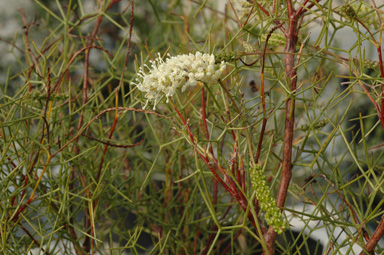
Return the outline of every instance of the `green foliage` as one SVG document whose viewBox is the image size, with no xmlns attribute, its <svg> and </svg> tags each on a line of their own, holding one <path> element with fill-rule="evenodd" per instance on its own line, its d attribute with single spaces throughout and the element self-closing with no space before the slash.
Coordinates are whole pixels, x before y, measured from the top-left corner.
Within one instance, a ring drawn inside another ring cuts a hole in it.
<svg viewBox="0 0 384 255">
<path fill-rule="evenodd" d="M 219 1 L 135 1 L 133 10 L 129 1 L 35 1 L 35 13 L 21 13 L 20 28 L 7 45 L 15 60 L 8 68 L 0 85 L 0 198 L 0 254 L 95 254 L 261 254 L 268 242 L 260 233 L 273 221 L 267 220 L 278 216 L 277 226 L 287 226 L 287 231 L 278 238 L 275 245 L 277 254 L 314 254 L 307 236 L 321 230 L 330 235 L 324 239 L 323 250 L 331 254 L 359 254 L 383 217 L 384 158 L 383 141 L 384 122 L 379 118 L 383 104 L 382 86 L 383 78 L 380 46 L 383 27 L 378 20 L 368 20 L 366 14 L 382 15 L 383 5 L 373 7 L 361 1 L 351 1 L 344 5 L 332 0 L 318 1 L 304 13 L 298 37 L 297 52 L 289 53 L 283 52 L 287 40 L 274 21 L 281 22 L 286 30 L 288 22 L 286 1 L 276 1 L 276 12 L 269 1 L 235 1 L 219 7 Z M 157 53 L 177 55 L 198 52 L 214 54 L 217 62 L 226 61 L 228 66 L 217 83 L 198 85 L 176 93 L 167 103 L 165 97 L 153 110 L 142 110 L 147 100 L 134 84 L 139 68 L 155 59 Z M 262 180 L 269 201 L 275 201 L 281 183 L 287 100 L 294 99 L 296 107 L 292 151 L 292 176 L 282 212 L 274 205 L 272 217 L 268 210 L 254 201 L 255 197 L 262 203 L 251 174 L 257 162 L 265 171 L 256 171 L 258 180 Z M 286 54 L 294 54 L 297 71 L 297 87 L 292 92 L 284 58 Z M 354 35 L 351 44 L 342 44 L 344 28 Z M 383 252 L 384 246 L 380 243 L 374 247 L 376 253 Z M 293 222 L 304 223 L 298 232 Z M 298 10 L 303 1 L 294 2 Z"/>
</svg>

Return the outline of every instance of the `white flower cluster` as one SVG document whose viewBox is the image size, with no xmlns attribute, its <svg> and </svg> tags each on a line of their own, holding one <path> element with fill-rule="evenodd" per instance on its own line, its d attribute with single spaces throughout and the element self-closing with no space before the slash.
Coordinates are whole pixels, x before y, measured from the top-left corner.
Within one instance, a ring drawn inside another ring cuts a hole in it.
<svg viewBox="0 0 384 255">
<path fill-rule="evenodd" d="M 144 67 L 149 70 L 147 72 L 142 68 L 140 68 L 135 84 L 141 91 L 146 93 L 147 102 L 154 99 L 154 108 L 159 101 L 164 95 L 167 99 L 175 94 L 177 88 L 182 86 L 182 92 L 189 86 L 196 86 L 199 81 L 206 83 L 211 83 L 217 81 L 221 74 L 225 70 L 225 65 L 224 61 L 219 64 L 215 64 L 215 55 L 205 54 L 198 52 L 195 54 L 172 56 L 168 55 L 168 57 L 164 62 L 159 52 L 155 61 L 151 61 L 151 67 L 144 65 Z M 147 104 L 143 107 L 145 108 Z"/>
</svg>

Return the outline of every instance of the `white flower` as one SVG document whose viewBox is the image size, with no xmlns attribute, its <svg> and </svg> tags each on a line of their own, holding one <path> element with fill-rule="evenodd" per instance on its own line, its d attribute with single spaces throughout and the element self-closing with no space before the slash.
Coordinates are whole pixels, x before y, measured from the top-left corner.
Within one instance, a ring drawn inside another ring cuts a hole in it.
<svg viewBox="0 0 384 255">
<path fill-rule="evenodd" d="M 148 69 L 148 73 L 141 67 L 138 73 L 138 77 L 135 84 L 139 90 L 146 93 L 147 103 L 151 100 L 154 100 L 154 109 L 163 96 L 167 97 L 167 99 L 175 94 L 177 88 L 181 86 L 182 93 L 188 86 L 196 86 L 199 81 L 206 83 L 216 82 L 224 70 L 225 69 L 225 65 L 224 61 L 219 64 L 215 64 L 215 60 L 214 55 L 198 53 L 194 54 L 173 56 L 168 55 L 168 58 L 164 61 L 159 53 L 155 61 L 151 61 L 151 67 L 144 65 L 145 69 Z M 143 107 L 145 108 L 147 104 Z"/>
</svg>

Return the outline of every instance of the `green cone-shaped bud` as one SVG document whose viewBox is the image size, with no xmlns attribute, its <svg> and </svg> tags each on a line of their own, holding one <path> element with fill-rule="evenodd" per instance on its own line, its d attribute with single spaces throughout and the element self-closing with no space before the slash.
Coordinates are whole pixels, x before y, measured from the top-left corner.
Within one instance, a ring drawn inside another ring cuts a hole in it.
<svg viewBox="0 0 384 255">
<path fill-rule="evenodd" d="M 272 195 L 266 182 L 260 165 L 256 165 L 250 169 L 250 176 L 252 185 L 256 193 L 256 197 L 258 200 L 261 211 L 265 213 L 264 217 L 268 225 L 272 226 L 277 233 L 280 234 L 284 232 L 286 228 L 286 223 L 282 220 L 282 216 L 281 211 L 277 206 L 276 202 Z"/>
</svg>

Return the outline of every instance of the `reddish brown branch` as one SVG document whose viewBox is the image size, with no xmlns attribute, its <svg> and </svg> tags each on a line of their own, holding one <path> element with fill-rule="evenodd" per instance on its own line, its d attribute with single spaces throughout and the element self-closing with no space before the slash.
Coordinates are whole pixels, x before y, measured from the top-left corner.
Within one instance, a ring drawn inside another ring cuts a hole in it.
<svg viewBox="0 0 384 255">
<path fill-rule="evenodd" d="M 76 58 L 80 54 L 88 49 L 89 49 L 93 48 L 102 50 L 107 53 L 110 57 L 112 57 L 111 53 L 107 50 L 99 46 L 91 45 L 90 46 L 86 46 L 76 52 L 68 62 L 66 67 L 59 78 L 52 90 L 52 93 L 57 92 L 57 91 L 61 84 L 69 68 L 72 63 Z"/>
<path fill-rule="evenodd" d="M 202 108 L 201 111 L 202 115 L 202 119 L 204 130 L 205 137 L 208 141 L 209 139 L 209 132 L 206 120 L 206 110 L 205 93 L 204 86 L 201 91 Z M 218 186 L 218 182 L 215 178 L 214 180 L 213 187 L 213 204 L 216 205 L 217 203 Z M 208 148 L 208 149 L 213 156 L 214 154 L 212 148 L 209 143 Z"/>
<path fill-rule="evenodd" d="M 90 120 L 79 132 L 58 150 L 51 156 L 52 158 L 62 151 L 65 148 L 75 141 L 78 137 L 80 137 L 89 126 L 90 125 L 102 115 L 108 112 L 113 111 L 132 111 L 146 113 L 152 114 L 156 116 L 164 118 L 172 121 L 172 119 L 166 116 L 152 111 L 148 111 L 140 109 L 133 108 L 127 107 L 111 107 L 113 108 L 109 108 L 102 111 Z"/>
<path fill-rule="evenodd" d="M 298 39 L 298 34 L 299 30 L 298 25 L 298 20 L 300 17 L 295 16 L 295 12 L 291 0 L 286 1 L 287 6 L 289 23 L 285 34 L 286 40 L 284 62 L 287 85 L 289 86 L 290 92 L 286 101 L 285 124 L 283 148 L 282 170 L 280 183 L 276 199 L 277 206 L 281 208 L 284 206 L 285 200 L 287 195 L 288 189 L 292 174 L 291 170 L 292 158 L 292 151 L 294 130 L 295 118 L 295 101 L 294 94 L 296 89 L 297 79 L 297 70 L 295 66 L 295 60 L 296 46 Z M 270 226 L 267 233 L 266 240 L 268 251 L 264 251 L 264 254 L 274 255 L 275 251 L 274 247 L 277 234 L 274 230 L 272 226 Z"/>
<path fill-rule="evenodd" d="M 170 101 L 177 114 L 187 130 L 190 141 L 195 151 L 198 155 L 203 161 L 210 170 L 214 176 L 218 181 L 237 201 L 243 210 L 247 211 L 248 207 L 248 203 L 242 192 L 237 190 L 237 187 L 235 183 L 222 167 L 221 167 L 216 159 L 213 155 L 205 156 L 197 149 L 195 140 L 193 135 L 188 124 L 178 110 L 174 104 Z M 250 212 L 247 215 L 253 226 L 257 229 L 256 225 L 255 220 Z M 223 179 L 219 176 L 215 169 L 218 169 L 220 173 L 224 176 Z"/>
<path fill-rule="evenodd" d="M 374 249 L 379 241 L 380 241 L 384 234 L 384 217 L 383 215 L 379 224 L 374 233 L 366 244 L 364 248 L 365 251 L 363 251 L 359 254 L 361 255 L 365 255 L 367 251 L 370 254 L 374 254 Z"/>
<path fill-rule="evenodd" d="M 363 230 L 363 236 L 366 241 L 368 241 L 368 237 L 364 228 L 363 227 L 364 224 L 361 224 L 361 223 L 359 219 L 354 210 L 350 204 L 342 195 L 332 182 L 327 179 L 325 175 L 321 174 L 318 176 L 321 177 L 325 179 L 329 184 L 330 185 L 331 185 L 338 195 L 347 206 L 351 212 L 354 220 L 357 224 L 361 225 L 361 226 Z"/>
<path fill-rule="evenodd" d="M 23 226 L 21 226 L 22 229 L 29 237 L 42 251 L 43 253 L 48 255 L 50 254 L 48 250 L 47 251 L 43 248 L 42 247 L 40 243 L 41 242 L 38 242 L 28 230 Z"/>
<path fill-rule="evenodd" d="M 354 19 L 357 23 L 361 25 L 366 29 L 375 45 L 378 53 L 379 64 L 380 70 L 380 77 L 384 79 L 384 70 L 382 54 L 381 43 L 381 38 L 378 42 L 368 27 L 361 21 L 358 18 L 354 17 Z M 374 100 L 370 96 L 369 92 L 365 91 L 368 96 L 374 104 L 379 118 L 382 126 L 383 131 L 384 133 L 384 83 L 381 82 L 381 88 L 382 90 L 381 95 L 381 99 L 379 104 Z M 379 17 L 380 24 L 381 22 L 380 14 L 378 11 L 376 7 L 376 5 L 374 1 L 372 1 L 374 7 L 377 12 L 377 16 Z M 381 24 L 381 29 L 383 29 L 383 27 Z M 381 106 L 378 105 L 381 104 Z M 364 90 L 364 85 L 363 88 Z"/>
<path fill-rule="evenodd" d="M 253 0 L 260 10 L 264 13 L 269 17 L 270 16 L 269 12 L 258 3 L 257 0 Z M 276 10 L 276 4 L 274 0 L 273 2 L 273 11 L 275 14 Z M 280 24 L 280 22 L 276 19 L 274 20 L 273 20 L 275 24 L 279 26 Z M 284 28 L 280 26 L 280 30 L 285 34 L 285 30 Z"/>
<path fill-rule="evenodd" d="M 105 145 L 118 148 L 131 148 L 139 145 L 144 141 L 143 139 L 139 142 L 134 144 L 128 145 L 123 145 L 115 144 L 110 142 L 104 141 L 101 140 L 85 134 L 82 134 L 82 136 L 84 136 L 92 140 L 94 140 Z"/>
<path fill-rule="evenodd" d="M 316 4 L 312 3 L 307 6 L 307 8 L 303 8 L 303 6 L 305 6 L 309 1 L 310 0 L 305 0 L 305 2 L 301 5 L 304 5 L 300 7 L 296 13 L 296 15 L 294 16 L 298 17 L 303 15 L 307 10 L 312 8 L 312 7 Z M 320 2 L 320 0 L 316 0 L 316 2 Z"/>
<path fill-rule="evenodd" d="M 364 248 L 368 253 L 372 254 L 374 253 L 373 251 L 378 242 L 384 235 L 384 218 L 383 216 L 379 224 L 374 233 L 366 244 Z M 377 108 L 377 113 L 381 122 L 382 128 L 384 133 L 384 83 L 381 83 L 382 92 L 381 93 L 381 107 L 379 111 Z M 383 59 L 381 47 L 381 41 L 380 39 L 380 43 L 377 43 L 377 50 L 379 59 L 380 69 L 380 77 L 384 79 L 384 72 Z M 380 17 L 380 13 L 378 12 L 377 14 L 379 18 L 380 22 L 381 21 Z M 363 250 L 360 254 L 361 255 L 365 254 Z M 376 7 L 375 3 L 376 2 L 372 1 L 374 6 Z M 383 27 L 381 24 L 381 29 L 383 29 Z"/>
<path fill-rule="evenodd" d="M 264 76 L 265 60 L 265 56 L 268 43 L 269 40 L 273 32 L 277 29 L 281 27 L 285 23 L 280 23 L 280 24 L 274 27 L 267 35 L 262 55 L 262 63 L 260 76 L 261 78 L 261 87 L 260 91 L 262 100 L 263 118 L 262 127 L 260 134 L 259 139 L 257 150 L 255 158 L 255 162 L 258 163 L 260 155 L 266 127 L 267 121 L 266 107 L 265 100 L 265 87 Z"/>
<path fill-rule="evenodd" d="M 230 6 L 235 16 L 237 22 L 239 26 L 239 27 L 243 27 L 242 26 L 241 22 L 233 6 L 232 1 L 229 1 Z"/>
</svg>

